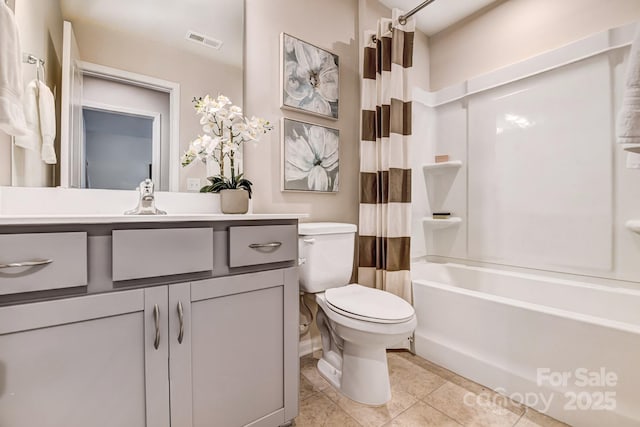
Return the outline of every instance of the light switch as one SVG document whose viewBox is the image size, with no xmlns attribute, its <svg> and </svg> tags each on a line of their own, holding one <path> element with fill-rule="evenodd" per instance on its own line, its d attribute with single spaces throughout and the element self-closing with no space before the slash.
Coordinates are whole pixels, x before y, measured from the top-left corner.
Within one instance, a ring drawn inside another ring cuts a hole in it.
<svg viewBox="0 0 640 427">
<path fill-rule="evenodd" d="M 200 190 L 201 186 L 201 183 L 199 178 L 188 178 L 187 181 L 187 191 L 192 191 L 196 192 Z"/>
</svg>

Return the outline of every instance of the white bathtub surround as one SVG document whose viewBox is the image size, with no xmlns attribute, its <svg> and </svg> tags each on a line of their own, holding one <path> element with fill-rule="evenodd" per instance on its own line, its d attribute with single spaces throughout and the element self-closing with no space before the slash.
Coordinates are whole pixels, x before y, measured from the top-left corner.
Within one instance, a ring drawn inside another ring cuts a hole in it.
<svg viewBox="0 0 640 427">
<path fill-rule="evenodd" d="M 615 118 L 623 96 L 624 77 L 630 45 L 636 33 L 637 24 L 631 24 L 599 33 L 571 44 L 433 93 L 414 90 L 414 139 L 424 142 L 418 157 L 413 155 L 414 181 L 412 191 L 413 215 L 412 258 L 427 256 L 431 260 L 454 260 L 526 268 L 640 283 L 640 265 L 637 261 L 639 236 L 626 230 L 625 222 L 639 217 L 640 199 L 637 170 L 627 170 L 626 154 L 615 140 Z M 451 159 L 463 162 L 456 172 L 415 174 L 415 170 L 431 163 L 435 153 L 448 153 Z M 435 210 L 447 211 L 462 221 L 450 225 L 421 220 Z"/>
<path fill-rule="evenodd" d="M 640 425 L 640 408 L 637 404 L 637 391 L 640 387 L 640 372 L 637 366 L 637 357 L 640 352 L 640 291 L 612 288 L 580 282 L 450 264 L 416 262 L 411 265 L 418 325 L 415 334 L 417 354 L 525 404 L 573 425 L 592 427 L 610 426 L 629 427 Z M 585 384 L 585 378 L 591 379 L 591 384 Z"/>
<path fill-rule="evenodd" d="M 408 190 L 411 186 L 410 136 L 411 132 L 411 99 L 408 90 L 409 72 L 412 66 L 413 54 L 413 43 L 404 43 L 405 38 L 413 40 L 415 25 L 414 18 L 409 18 L 403 26 L 397 20 L 404 12 L 393 8 L 393 18 L 380 18 L 376 32 L 365 30 L 364 66 L 361 101 L 362 115 L 362 135 L 360 145 L 360 203 L 359 222 L 360 226 L 358 276 L 361 283 L 396 294 L 410 302 L 412 297 L 410 275 L 411 196 Z M 377 63 L 382 64 L 382 70 L 377 70 Z M 381 116 L 376 111 L 384 111 Z"/>
</svg>

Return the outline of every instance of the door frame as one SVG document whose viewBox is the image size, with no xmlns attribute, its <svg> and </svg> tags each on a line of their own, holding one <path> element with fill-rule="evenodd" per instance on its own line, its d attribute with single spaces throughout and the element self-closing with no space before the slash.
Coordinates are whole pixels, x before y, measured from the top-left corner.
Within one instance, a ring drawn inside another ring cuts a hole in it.
<svg viewBox="0 0 640 427">
<path fill-rule="evenodd" d="M 87 100 L 83 100 L 82 107 L 83 111 L 86 109 L 90 110 L 120 114 L 135 117 L 139 117 L 152 120 L 153 125 L 152 136 L 152 174 L 151 179 L 156 184 L 160 182 L 161 168 L 161 114 L 156 112 L 135 109 Z M 86 161 L 80 163 L 81 188 L 87 188 Z M 79 157 L 85 160 L 86 140 L 86 131 L 83 135 L 81 147 L 79 147 Z"/>
<path fill-rule="evenodd" d="M 169 94 L 170 113 L 169 124 L 169 191 L 179 191 L 179 162 L 180 152 L 179 139 L 180 131 L 179 127 L 180 123 L 180 84 L 178 83 L 128 71 L 105 66 L 84 61 L 78 61 L 79 67 L 83 75 L 114 81 L 163 92 Z M 83 106 L 88 104 L 83 101 Z"/>
</svg>

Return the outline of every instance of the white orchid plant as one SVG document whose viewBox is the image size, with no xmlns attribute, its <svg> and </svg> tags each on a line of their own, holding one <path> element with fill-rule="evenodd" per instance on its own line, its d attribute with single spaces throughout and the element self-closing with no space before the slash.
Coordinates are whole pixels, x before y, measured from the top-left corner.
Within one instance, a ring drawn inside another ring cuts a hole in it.
<svg viewBox="0 0 640 427">
<path fill-rule="evenodd" d="M 184 168 L 197 160 L 206 163 L 213 161 L 219 165 L 220 170 L 219 175 L 207 177 L 210 184 L 201 188 L 199 192 L 218 192 L 224 189 L 236 189 L 241 188 L 247 190 L 250 198 L 252 183 L 243 177 L 242 173 L 236 174 L 236 157 L 239 153 L 240 148 L 245 142 L 256 141 L 264 134 L 272 130 L 273 126 L 265 119 L 254 117 L 250 119 L 244 116 L 241 108 L 235 105 L 225 95 L 220 95 L 216 98 L 207 95 L 203 98 L 194 98 L 194 107 L 197 114 L 201 116 L 200 123 L 204 132 L 191 142 L 188 149 L 182 156 L 181 163 Z M 225 165 L 228 158 L 230 173 L 229 178 L 225 173 Z"/>
</svg>

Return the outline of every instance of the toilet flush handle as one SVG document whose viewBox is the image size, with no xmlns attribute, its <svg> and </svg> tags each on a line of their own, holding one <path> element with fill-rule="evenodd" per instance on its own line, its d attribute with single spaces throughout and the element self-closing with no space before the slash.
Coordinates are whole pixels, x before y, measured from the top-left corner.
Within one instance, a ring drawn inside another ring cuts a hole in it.
<svg viewBox="0 0 640 427">
<path fill-rule="evenodd" d="M 316 238 L 307 238 L 303 239 L 303 242 L 309 244 L 314 244 L 316 240 L 314 239 Z"/>
</svg>

